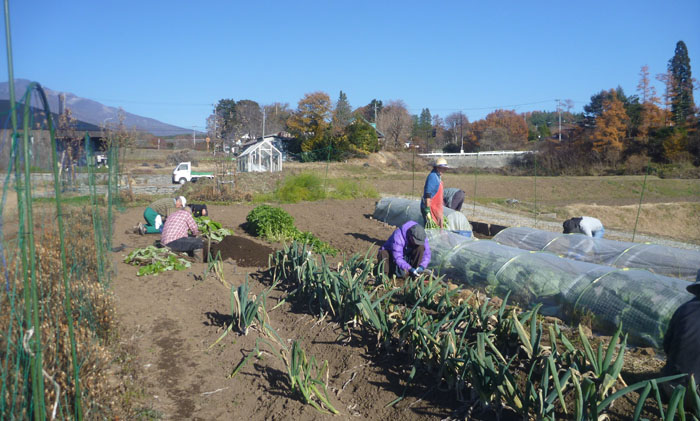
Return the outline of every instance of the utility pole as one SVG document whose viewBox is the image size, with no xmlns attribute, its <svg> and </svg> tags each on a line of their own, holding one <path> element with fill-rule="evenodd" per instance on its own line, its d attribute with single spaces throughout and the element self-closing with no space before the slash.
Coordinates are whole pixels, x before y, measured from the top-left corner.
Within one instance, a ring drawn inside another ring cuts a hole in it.
<svg viewBox="0 0 700 421">
<path fill-rule="evenodd" d="M 265 106 L 263 106 L 262 109 L 263 118 L 262 121 L 262 140 L 264 140 L 265 128 L 266 113 Z"/>
<path fill-rule="evenodd" d="M 460 110 L 460 138 L 461 142 L 460 153 L 462 154 L 464 153 L 463 146 L 463 134 L 462 129 L 463 123 L 462 125 L 463 119 L 462 113 Z"/>
<path fill-rule="evenodd" d="M 559 128 L 558 139 L 560 143 L 561 141 L 561 106 L 560 101 L 561 100 L 557 99 L 558 104 L 557 108 L 559 121 Z"/>
<path fill-rule="evenodd" d="M 374 121 L 376 127 L 377 121 L 377 102 L 375 98 L 374 103 Z"/>
<path fill-rule="evenodd" d="M 196 145 L 195 130 L 196 126 L 192 126 L 193 128 L 193 149 L 196 149 Z"/>
</svg>

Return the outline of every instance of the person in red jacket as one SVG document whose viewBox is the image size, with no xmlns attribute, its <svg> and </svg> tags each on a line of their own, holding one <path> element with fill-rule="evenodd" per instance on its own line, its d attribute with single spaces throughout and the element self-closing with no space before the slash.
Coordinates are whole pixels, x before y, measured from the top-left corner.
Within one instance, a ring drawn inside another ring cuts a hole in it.
<svg viewBox="0 0 700 421">
<path fill-rule="evenodd" d="M 444 189 L 441 177 L 444 172 L 449 168 L 444 158 L 438 158 L 435 162 L 432 170 L 427 177 L 424 187 L 424 192 L 421 204 L 422 211 L 427 225 L 428 221 L 432 219 L 441 229 L 443 226 L 443 200 Z"/>
</svg>

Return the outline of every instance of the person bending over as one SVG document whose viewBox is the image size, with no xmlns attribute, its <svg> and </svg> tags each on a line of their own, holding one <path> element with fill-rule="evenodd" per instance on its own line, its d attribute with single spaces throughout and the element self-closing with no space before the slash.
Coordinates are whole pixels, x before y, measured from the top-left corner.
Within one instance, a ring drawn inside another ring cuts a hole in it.
<svg viewBox="0 0 700 421">
<path fill-rule="evenodd" d="M 201 256 L 197 256 L 195 251 L 201 250 L 204 246 L 203 240 L 198 237 L 199 233 L 197 225 L 189 211 L 185 209 L 181 209 L 174 212 L 167 218 L 163 226 L 163 230 L 161 240 L 161 244 L 177 252 L 185 252 L 190 256 L 202 261 Z M 191 231 L 192 236 L 188 235 Z"/>
<path fill-rule="evenodd" d="M 184 196 L 179 196 L 176 198 L 165 198 L 154 201 L 146 208 L 143 215 L 146 222 L 146 224 L 139 223 L 136 228 L 137 232 L 142 235 L 147 234 L 157 234 L 162 232 L 164 222 L 168 216 L 176 211 L 185 207 L 187 202 Z"/>
<path fill-rule="evenodd" d="M 414 221 L 408 221 L 394 231 L 388 239 L 379 250 L 377 260 L 378 264 L 384 261 L 383 271 L 386 277 L 390 277 L 395 274 L 398 277 L 405 277 L 406 275 L 417 276 L 423 272 L 430 262 L 431 256 L 430 247 L 423 227 Z"/>
<path fill-rule="evenodd" d="M 443 199 L 444 207 L 457 211 L 461 211 L 462 206 L 465 199 L 465 193 L 463 190 L 456 188 L 445 188 L 443 194 Z"/>
<path fill-rule="evenodd" d="M 576 233 L 580 233 L 593 238 L 603 238 L 605 230 L 600 220 L 596 218 L 585 216 L 580 217 L 575 217 L 564 221 L 563 226 L 564 230 L 563 231 L 564 234 Z"/>
</svg>

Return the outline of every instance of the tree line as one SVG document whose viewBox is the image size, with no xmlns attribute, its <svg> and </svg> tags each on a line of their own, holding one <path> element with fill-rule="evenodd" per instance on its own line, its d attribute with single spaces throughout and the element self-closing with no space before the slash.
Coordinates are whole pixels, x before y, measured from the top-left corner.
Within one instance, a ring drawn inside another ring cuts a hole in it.
<svg viewBox="0 0 700 421">
<path fill-rule="evenodd" d="M 380 150 L 401 150 L 412 146 L 421 151 L 468 152 L 509 149 L 522 150 L 540 150 L 541 164 L 549 162 L 551 172 L 556 173 L 569 166 L 586 167 L 597 164 L 614 167 L 631 162 L 690 162 L 700 166 L 700 138 L 698 112 L 693 99 L 693 87 L 696 82 L 692 77 L 687 48 L 683 41 L 679 41 L 667 66 L 667 72 L 655 77 L 664 85 L 664 91 L 660 96 L 652 85 L 648 65 L 641 66 L 636 94 L 627 95 L 621 87 L 604 89 L 593 95 L 581 113 L 573 113 L 573 100 L 558 100 L 556 110 L 519 113 L 513 110 L 498 109 L 488 114 L 485 118 L 471 122 L 461 110 L 442 117 L 425 108 L 418 114 L 412 116 L 403 100 L 384 101 L 376 99 L 353 110 L 345 93 L 341 90 L 335 103 L 326 92 L 306 93 L 294 109 L 283 102 L 262 106 L 251 100 L 221 99 L 207 122 L 209 136 L 217 141 L 258 138 L 264 133 L 287 133 L 287 150 L 306 160 L 342 159 L 350 155 L 360 155 Z M 526 159 L 523 165 L 534 165 Z"/>
</svg>

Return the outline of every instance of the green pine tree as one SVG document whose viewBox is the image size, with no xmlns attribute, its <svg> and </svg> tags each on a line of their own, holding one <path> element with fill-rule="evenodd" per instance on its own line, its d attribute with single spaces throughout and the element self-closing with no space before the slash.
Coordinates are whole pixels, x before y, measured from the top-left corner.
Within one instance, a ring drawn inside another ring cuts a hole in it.
<svg viewBox="0 0 700 421">
<path fill-rule="evenodd" d="M 676 125 L 684 126 L 689 118 L 693 117 L 695 112 L 695 106 L 693 98 L 693 85 L 691 72 L 690 61 L 685 43 L 682 40 L 677 43 L 674 56 L 669 60 L 668 69 L 672 77 L 671 86 L 671 106 L 672 118 Z"/>
<path fill-rule="evenodd" d="M 350 104 L 348 101 L 347 96 L 341 89 L 333 114 L 333 126 L 339 129 L 343 129 L 349 124 L 352 119 L 352 109 Z"/>
</svg>

